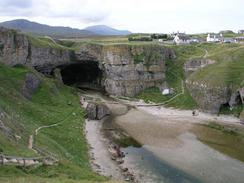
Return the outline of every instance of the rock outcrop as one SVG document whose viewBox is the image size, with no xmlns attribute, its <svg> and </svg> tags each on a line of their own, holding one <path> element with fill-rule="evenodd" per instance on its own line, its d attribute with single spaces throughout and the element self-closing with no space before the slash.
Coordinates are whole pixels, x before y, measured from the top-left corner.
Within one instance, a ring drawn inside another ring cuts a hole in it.
<svg viewBox="0 0 244 183">
<path fill-rule="evenodd" d="M 53 48 L 47 45 L 40 45 L 33 43 L 36 41 L 33 41 L 24 34 L 22 34 L 14 30 L 10 30 L 5 28 L 0 28 L 0 56 L 2 57 L 2 61 L 6 64 L 11 66 L 18 65 L 25 65 L 33 67 L 43 72 L 49 72 L 58 65 L 70 63 L 70 58 L 72 53 L 69 50 Z"/>
<path fill-rule="evenodd" d="M 212 113 L 218 113 L 222 105 L 229 105 L 230 107 L 234 107 L 241 104 L 244 104 L 243 99 L 243 89 L 234 89 L 230 87 L 226 86 L 210 86 L 202 81 L 194 81 L 186 80 L 186 85 L 189 90 L 191 94 L 191 95 L 199 105 L 202 110 Z"/>
<path fill-rule="evenodd" d="M 191 95 L 199 105 L 201 109 L 211 113 L 218 113 L 221 106 L 221 105 L 225 104 L 229 102 L 231 97 L 231 90 L 227 87 L 222 87 L 214 86 L 216 87 L 209 86 L 205 83 L 200 82 L 202 81 L 195 82 L 197 81 L 192 81 L 186 80 L 186 85 L 189 90 L 191 94 Z"/>
<path fill-rule="evenodd" d="M 38 76 L 33 73 L 27 73 L 26 75 L 25 82 L 23 86 L 22 93 L 27 99 L 31 99 L 33 95 L 37 91 L 41 84 L 41 80 Z"/>
<path fill-rule="evenodd" d="M 110 112 L 108 108 L 105 104 L 101 103 L 91 102 L 89 102 L 86 108 L 86 111 L 88 119 L 95 120 L 100 120 L 106 116 L 110 114 Z"/>
<path fill-rule="evenodd" d="M 184 68 L 186 76 L 188 76 L 199 69 L 200 69 L 207 66 L 207 65 L 214 64 L 215 62 L 214 60 L 208 59 L 198 58 L 200 59 L 192 59 L 187 62 L 184 64 Z"/>
<path fill-rule="evenodd" d="M 100 60 L 100 68 L 103 72 L 103 77 L 104 77 L 102 85 L 109 94 L 123 96 L 134 96 L 143 90 L 150 87 L 160 87 L 165 80 L 165 63 L 166 59 L 170 59 L 175 57 L 173 50 L 165 47 L 154 45 L 150 45 L 144 46 L 138 45 L 134 46 L 128 45 L 108 45 L 104 46 L 96 45 L 87 45 L 81 49 L 81 55 L 87 54 L 95 56 L 96 60 Z"/>
</svg>

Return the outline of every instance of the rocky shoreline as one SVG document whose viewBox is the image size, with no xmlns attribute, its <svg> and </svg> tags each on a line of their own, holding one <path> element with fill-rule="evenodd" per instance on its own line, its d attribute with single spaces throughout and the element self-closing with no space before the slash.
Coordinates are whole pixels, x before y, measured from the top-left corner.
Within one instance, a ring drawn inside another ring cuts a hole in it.
<svg viewBox="0 0 244 183">
<path fill-rule="evenodd" d="M 90 149 L 90 154 L 92 167 L 94 171 L 101 175 L 105 176 L 110 177 L 113 179 L 130 182 L 132 183 L 136 183 L 138 182 L 135 178 L 133 171 L 128 168 L 124 159 L 126 155 L 121 149 L 121 147 L 116 143 L 109 138 L 107 138 L 105 134 L 102 132 L 104 131 L 102 126 L 104 122 L 104 118 L 103 120 L 86 120 L 86 135 L 87 139 Z M 96 136 L 94 133 L 92 132 L 96 132 Z"/>
<path fill-rule="evenodd" d="M 98 102 L 99 105 L 95 104 L 94 101 L 88 101 L 83 97 L 81 97 L 80 101 L 83 107 L 86 108 L 88 114 L 87 118 L 85 122 L 85 132 L 86 136 L 90 149 L 90 154 L 91 164 L 94 171 L 101 175 L 109 177 L 113 179 L 134 183 L 138 182 L 135 177 L 133 171 L 128 168 L 124 159 L 126 155 L 121 149 L 119 141 L 123 141 L 124 138 L 129 138 L 128 136 L 118 129 L 110 124 L 111 118 L 107 115 L 121 115 L 127 112 L 127 108 L 123 105 L 114 103 L 106 104 L 102 104 Z M 104 115 L 99 114 L 102 118 L 98 118 L 96 112 L 103 111 L 99 108 L 106 108 Z M 110 127 L 106 127 L 108 122 Z"/>
</svg>

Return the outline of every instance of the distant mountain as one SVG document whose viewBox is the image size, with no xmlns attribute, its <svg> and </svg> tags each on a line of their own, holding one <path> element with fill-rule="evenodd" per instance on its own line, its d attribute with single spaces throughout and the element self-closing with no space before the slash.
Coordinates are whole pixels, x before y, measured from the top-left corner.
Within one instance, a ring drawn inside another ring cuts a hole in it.
<svg viewBox="0 0 244 183">
<path fill-rule="evenodd" d="M 74 28 L 59 26 L 51 26 L 34 22 L 24 19 L 15 19 L 17 20 L 13 20 L 0 23 L 0 27 L 1 26 L 12 29 L 17 29 L 25 33 L 31 33 L 35 35 L 46 36 L 44 35 L 59 38 L 80 37 L 81 37 L 97 35 L 126 35 L 131 33 L 131 32 L 124 30 L 118 30 L 104 25 L 100 25 L 88 27 L 82 30 L 83 29 L 78 29 Z"/>
<path fill-rule="evenodd" d="M 86 30 L 95 34 L 100 35 L 126 35 L 131 34 L 131 32 L 127 30 L 118 30 L 105 25 L 96 25 L 94 26 L 90 26 L 84 29 L 85 30 Z"/>
<path fill-rule="evenodd" d="M 24 19 L 15 19 L 17 20 L 8 21 L 0 23 L 0 27 L 1 26 L 8 28 L 21 30 L 22 32 L 35 34 L 36 35 L 45 35 L 53 37 L 81 37 L 93 35 L 95 34 L 87 30 L 74 29 L 74 28 L 58 26 L 51 26 L 34 22 L 29 21 Z"/>
</svg>

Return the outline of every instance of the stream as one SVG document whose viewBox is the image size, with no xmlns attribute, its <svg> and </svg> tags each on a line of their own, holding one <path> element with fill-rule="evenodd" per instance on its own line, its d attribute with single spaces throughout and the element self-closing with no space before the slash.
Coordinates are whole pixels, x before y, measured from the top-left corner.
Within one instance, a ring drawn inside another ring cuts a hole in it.
<svg viewBox="0 0 244 183">
<path fill-rule="evenodd" d="M 141 110 L 140 107 L 136 109 L 132 108 L 128 109 L 123 104 L 107 104 L 112 112 L 112 116 L 108 117 L 104 123 L 103 128 L 115 128 L 127 134 L 139 143 L 141 146 L 135 145 L 132 143 L 122 147 L 122 151 L 126 154 L 124 160 L 124 164 L 134 176 L 137 181 L 141 183 L 196 183 L 200 182 L 217 183 L 244 183 L 244 138 L 234 134 L 226 134 L 221 131 L 207 127 L 191 121 L 175 119 L 172 117 L 159 117 Z M 111 138 L 111 134 L 105 134 L 106 138 Z"/>
</svg>

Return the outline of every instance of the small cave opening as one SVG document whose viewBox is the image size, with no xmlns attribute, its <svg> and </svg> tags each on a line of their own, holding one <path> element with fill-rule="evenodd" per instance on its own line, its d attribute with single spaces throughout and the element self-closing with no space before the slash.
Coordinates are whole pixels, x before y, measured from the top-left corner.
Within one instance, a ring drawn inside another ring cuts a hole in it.
<svg viewBox="0 0 244 183">
<path fill-rule="evenodd" d="M 230 101 L 221 105 L 220 108 L 219 113 L 222 114 L 232 114 L 238 117 L 239 117 L 240 114 L 244 107 L 244 104 L 243 106 L 241 96 L 239 92 L 237 92 Z"/>
<path fill-rule="evenodd" d="M 61 71 L 61 76 L 64 84 L 71 86 L 74 86 L 83 89 L 87 89 L 98 90 L 102 89 L 102 71 L 99 67 L 98 62 L 90 61 L 82 61 L 81 63 L 77 63 L 68 65 L 64 65 L 60 67 L 59 67 Z"/>
</svg>

